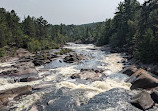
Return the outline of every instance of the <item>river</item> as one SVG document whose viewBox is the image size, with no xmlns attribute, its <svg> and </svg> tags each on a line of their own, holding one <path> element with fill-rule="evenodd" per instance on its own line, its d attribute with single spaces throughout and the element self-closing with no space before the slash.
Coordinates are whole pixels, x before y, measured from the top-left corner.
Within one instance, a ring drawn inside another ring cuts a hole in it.
<svg viewBox="0 0 158 111">
<path fill-rule="evenodd" d="M 35 104 L 38 110 L 45 111 L 106 111 L 136 111 L 140 111 L 127 102 L 131 99 L 130 88 L 131 84 L 124 81 L 128 78 L 128 76 L 120 73 L 119 72 L 126 66 L 122 63 L 124 54 L 112 53 L 108 50 L 104 50 L 100 47 L 96 47 L 95 45 L 91 44 L 79 44 L 69 43 L 63 47 L 68 48 L 73 50 L 75 52 L 84 56 L 84 59 L 79 62 L 75 63 L 67 63 L 63 62 L 63 58 L 62 56 L 58 58 L 52 62 L 43 66 L 37 67 L 39 77 L 43 77 L 43 79 L 31 82 L 23 83 L 13 83 L 15 84 L 5 83 L 2 88 L 10 88 L 18 86 L 29 85 L 36 87 L 33 94 L 24 97 L 20 99 L 20 102 L 15 102 L 13 106 L 12 106 L 15 111 L 28 110 L 32 104 Z M 73 79 L 71 78 L 72 74 L 80 73 L 84 69 L 102 70 L 101 75 L 99 80 L 77 78 Z M 37 87 L 40 87 L 39 90 Z M 128 61 L 127 63 L 126 65 L 128 65 Z"/>
</svg>

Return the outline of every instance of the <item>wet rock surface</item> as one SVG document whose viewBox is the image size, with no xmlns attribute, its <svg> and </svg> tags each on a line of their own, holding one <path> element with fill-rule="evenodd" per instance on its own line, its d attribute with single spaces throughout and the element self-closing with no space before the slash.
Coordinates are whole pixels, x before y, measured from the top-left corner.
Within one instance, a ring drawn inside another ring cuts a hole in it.
<svg viewBox="0 0 158 111">
<path fill-rule="evenodd" d="M 118 89 L 118 88 L 110 90 L 106 92 L 101 93 L 97 95 L 90 99 L 85 97 L 86 92 L 91 90 L 76 89 L 78 90 L 69 91 L 71 90 L 66 88 L 60 88 L 56 93 L 54 92 L 48 93 L 50 94 L 45 95 L 44 100 L 39 104 L 43 104 L 40 106 L 44 106 L 42 110 L 41 107 L 38 107 L 39 111 L 56 111 L 54 110 L 63 111 L 96 111 L 100 110 L 119 111 L 141 111 L 141 110 L 136 108 L 129 103 L 131 96 L 129 91 L 124 89 Z"/>
</svg>

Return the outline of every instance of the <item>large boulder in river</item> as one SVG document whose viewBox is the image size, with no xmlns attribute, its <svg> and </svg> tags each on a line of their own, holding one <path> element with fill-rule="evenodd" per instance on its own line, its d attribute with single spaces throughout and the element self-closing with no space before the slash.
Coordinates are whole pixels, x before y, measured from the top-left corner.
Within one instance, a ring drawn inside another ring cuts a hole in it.
<svg viewBox="0 0 158 111">
<path fill-rule="evenodd" d="M 152 99 L 157 103 L 158 103 L 158 90 L 154 89 L 151 94 Z"/>
<path fill-rule="evenodd" d="M 37 53 L 34 58 L 33 62 L 35 66 L 39 66 L 43 65 L 47 63 L 50 63 L 52 60 L 53 59 L 57 57 L 56 55 L 52 54 L 49 52 L 39 52 L 41 53 Z"/>
<path fill-rule="evenodd" d="M 87 79 L 94 80 L 101 80 L 101 75 L 102 77 L 101 71 L 97 70 L 89 69 L 81 69 L 81 72 L 79 73 L 74 74 L 70 77 L 73 79 L 78 78 L 85 80 L 89 80 Z"/>
<path fill-rule="evenodd" d="M 19 58 L 28 56 L 32 55 L 30 52 L 25 49 L 21 48 L 17 50 L 16 51 L 15 56 L 17 56 Z"/>
<path fill-rule="evenodd" d="M 130 66 L 126 68 L 121 71 L 120 73 L 127 74 L 125 75 L 131 76 L 133 74 L 138 70 L 136 66 Z"/>
<path fill-rule="evenodd" d="M 79 55 L 75 53 L 74 54 L 70 54 L 70 55 L 65 57 L 64 60 L 64 62 L 69 63 L 79 62 L 79 61 L 83 59 L 83 56 L 81 55 Z"/>
<path fill-rule="evenodd" d="M 135 106 L 141 109 L 146 110 L 154 106 L 154 102 L 151 97 L 149 93 L 145 91 L 142 91 L 142 92 L 132 98 L 131 103 Z"/>
<path fill-rule="evenodd" d="M 131 89 L 138 89 L 139 88 L 144 89 L 148 89 L 153 88 L 158 86 L 158 79 L 155 78 L 150 75 L 150 73 L 142 69 L 140 69 L 132 75 L 127 81 L 128 82 L 130 82 L 132 84 Z"/>
</svg>

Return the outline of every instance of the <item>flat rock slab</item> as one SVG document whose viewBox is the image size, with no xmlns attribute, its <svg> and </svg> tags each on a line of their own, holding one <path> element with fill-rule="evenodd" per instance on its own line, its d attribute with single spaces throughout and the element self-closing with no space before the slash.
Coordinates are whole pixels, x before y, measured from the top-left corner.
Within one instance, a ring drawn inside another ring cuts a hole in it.
<svg viewBox="0 0 158 111">
<path fill-rule="evenodd" d="M 26 94 L 32 93 L 32 87 L 30 86 L 22 86 L 24 87 L 20 87 L 9 89 L 4 90 L 0 91 L 0 105 L 1 105 L 9 101 L 9 98 L 14 98 L 18 96 L 20 96 Z"/>
</svg>

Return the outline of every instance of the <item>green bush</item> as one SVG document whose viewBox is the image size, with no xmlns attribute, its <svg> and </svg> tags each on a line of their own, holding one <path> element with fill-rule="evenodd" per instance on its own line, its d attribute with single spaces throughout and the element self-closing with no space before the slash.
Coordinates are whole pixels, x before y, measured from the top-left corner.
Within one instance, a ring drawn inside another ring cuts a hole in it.
<svg viewBox="0 0 158 111">
<path fill-rule="evenodd" d="M 0 48 L 0 57 L 2 57 L 6 55 L 6 53 L 4 49 L 5 48 Z"/>
<path fill-rule="evenodd" d="M 29 51 L 34 52 L 41 50 L 41 46 L 38 40 L 36 40 L 32 39 L 27 45 Z"/>
<path fill-rule="evenodd" d="M 56 52 L 56 54 L 60 54 L 61 55 L 66 54 L 70 52 L 72 52 L 72 50 L 71 49 L 63 48 L 59 51 L 61 52 Z"/>
</svg>

